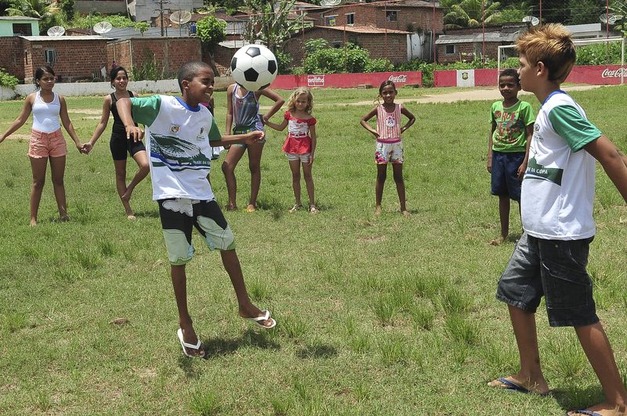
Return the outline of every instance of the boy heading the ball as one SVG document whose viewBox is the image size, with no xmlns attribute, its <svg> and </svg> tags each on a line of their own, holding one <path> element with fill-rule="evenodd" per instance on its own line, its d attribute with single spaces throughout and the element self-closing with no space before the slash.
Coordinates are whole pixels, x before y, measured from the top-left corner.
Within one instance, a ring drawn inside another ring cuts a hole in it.
<svg viewBox="0 0 627 416">
<path fill-rule="evenodd" d="M 206 353 L 193 327 L 187 304 L 186 281 L 186 264 L 193 257 L 194 249 L 191 242 L 192 228 L 197 229 L 210 249 L 219 249 L 222 261 L 234 287 L 239 307 L 239 315 L 252 321 L 267 329 L 274 327 L 276 323 L 268 311 L 262 311 L 251 303 L 245 285 L 238 257 L 235 250 L 234 236 L 216 201 L 207 177 L 210 169 L 211 146 L 228 145 L 234 143 L 256 143 L 264 138 L 263 132 L 255 131 L 246 134 L 221 136 L 210 111 L 200 103 L 206 102 L 214 84 L 214 75 L 209 65 L 202 62 L 191 62 L 183 65 L 178 72 L 178 82 L 183 98 L 163 95 L 118 100 L 117 107 L 129 139 L 140 140 L 144 133 L 133 121 L 146 126 L 147 147 L 150 152 L 150 167 L 154 198 L 158 203 L 163 232 L 171 268 L 171 275 L 179 317 L 179 327 L 177 334 L 185 355 L 195 357 L 205 357 Z"/>
<path fill-rule="evenodd" d="M 554 326 L 572 326 L 587 357 L 601 384 L 605 398 L 604 402 L 583 410 L 571 411 L 567 415 L 625 415 L 627 393 L 617 367 L 609 341 L 596 313 L 591 280 L 586 269 L 590 244 L 595 234 L 595 224 L 593 219 L 595 160 L 599 162 L 622 196 L 627 202 L 627 160 L 612 142 L 588 120 L 584 111 L 560 86 L 570 73 L 576 58 L 575 48 L 569 33 L 562 25 L 550 24 L 532 29 L 517 40 L 520 65 L 518 72 L 522 89 L 534 93 L 542 106 L 537 116 L 530 148 L 528 166 L 524 176 L 521 193 L 522 220 L 524 231 L 498 284 L 497 299 L 507 303 L 520 358 L 520 371 L 508 377 L 502 377 L 489 383 L 492 387 L 541 394 L 550 393 L 541 368 L 535 320 L 535 311 L 544 295 L 549 325 Z"/>
</svg>

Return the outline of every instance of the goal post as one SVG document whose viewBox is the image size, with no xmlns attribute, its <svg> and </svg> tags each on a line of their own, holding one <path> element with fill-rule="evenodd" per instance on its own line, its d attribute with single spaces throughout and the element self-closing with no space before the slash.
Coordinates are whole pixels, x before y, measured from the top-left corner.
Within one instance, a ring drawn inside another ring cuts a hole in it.
<svg viewBox="0 0 627 416">
<path fill-rule="evenodd" d="M 614 42 L 621 44 L 621 58 L 619 74 L 620 82 L 621 85 L 625 83 L 625 79 L 627 76 L 627 68 L 625 68 L 625 37 L 605 37 L 607 38 L 578 39 L 572 40 L 576 48 L 583 46 L 602 43 L 607 44 Z M 515 45 L 504 45 L 498 46 L 497 67 L 498 68 L 497 75 L 497 86 L 498 84 L 498 75 L 501 71 L 501 65 L 504 60 L 511 57 L 517 57 Z"/>
</svg>

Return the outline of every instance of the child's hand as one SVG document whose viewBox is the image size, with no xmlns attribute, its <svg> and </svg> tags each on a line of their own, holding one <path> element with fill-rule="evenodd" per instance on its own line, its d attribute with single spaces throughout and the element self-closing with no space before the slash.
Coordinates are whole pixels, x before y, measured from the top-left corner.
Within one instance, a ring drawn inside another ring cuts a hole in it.
<svg viewBox="0 0 627 416">
<path fill-rule="evenodd" d="M 263 141 L 264 137 L 265 137 L 265 133 L 262 131 L 255 130 L 250 132 L 245 135 L 245 143 L 248 144 L 254 144 Z"/>
<path fill-rule="evenodd" d="M 127 140 L 132 140 L 135 142 L 141 141 L 143 139 L 144 135 L 144 130 L 136 126 L 127 126 L 126 129 Z"/>
<path fill-rule="evenodd" d="M 519 167 L 517 171 L 517 175 L 519 180 L 522 180 L 524 176 L 525 172 L 527 168 L 527 163 L 523 162 Z"/>
<path fill-rule="evenodd" d="M 81 151 L 82 154 L 88 155 L 91 151 L 93 149 L 93 145 L 89 142 L 84 144 L 83 145 Z"/>
</svg>

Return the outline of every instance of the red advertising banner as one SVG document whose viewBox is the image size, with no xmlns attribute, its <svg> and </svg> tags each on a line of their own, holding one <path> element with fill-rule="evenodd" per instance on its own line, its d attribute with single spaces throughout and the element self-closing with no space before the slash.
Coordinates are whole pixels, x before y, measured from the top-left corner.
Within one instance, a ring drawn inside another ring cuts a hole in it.
<svg viewBox="0 0 627 416">
<path fill-rule="evenodd" d="M 321 88 L 350 88 L 365 87 L 378 88 L 381 83 L 387 80 L 391 80 L 399 87 L 409 85 L 413 85 L 422 86 L 422 72 L 418 71 L 408 71 L 404 72 L 355 73 L 344 74 L 298 75 L 279 75 L 272 83 L 269 88 L 290 90 L 298 87 Z"/>
</svg>

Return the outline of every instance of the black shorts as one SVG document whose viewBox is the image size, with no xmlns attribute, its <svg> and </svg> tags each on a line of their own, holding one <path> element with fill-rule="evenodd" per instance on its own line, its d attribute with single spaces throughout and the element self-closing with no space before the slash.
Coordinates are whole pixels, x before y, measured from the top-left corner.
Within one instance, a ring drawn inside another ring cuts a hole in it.
<svg viewBox="0 0 627 416">
<path fill-rule="evenodd" d="M 112 131 L 110 143 L 110 148 L 113 160 L 117 160 L 121 161 L 127 159 L 127 154 L 134 156 L 137 152 L 146 150 L 144 143 L 140 141 L 135 142 L 126 138 L 126 132 L 120 132 Z"/>
</svg>

